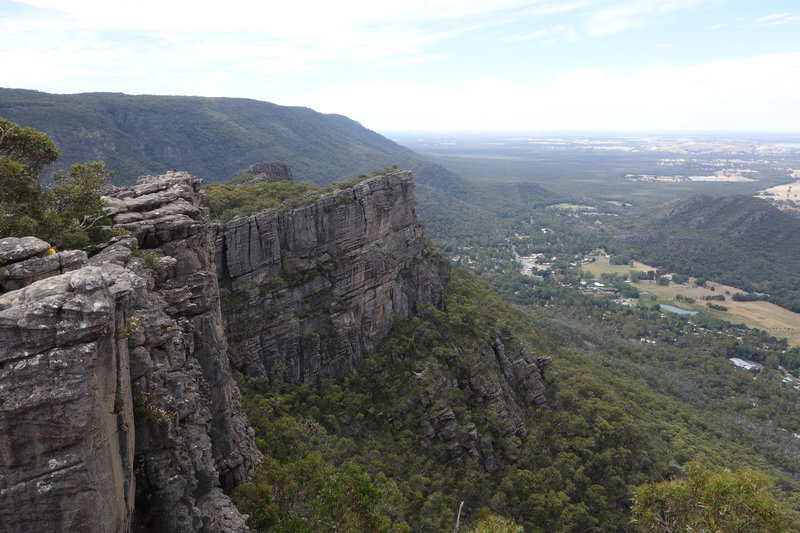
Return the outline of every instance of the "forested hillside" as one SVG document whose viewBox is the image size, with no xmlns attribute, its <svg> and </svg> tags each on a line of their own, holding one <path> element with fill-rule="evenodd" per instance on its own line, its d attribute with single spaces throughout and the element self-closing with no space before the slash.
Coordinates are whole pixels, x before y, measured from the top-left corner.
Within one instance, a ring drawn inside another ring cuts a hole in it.
<svg viewBox="0 0 800 533">
<path fill-rule="evenodd" d="M 609 301 L 550 285 L 553 304 L 515 309 L 501 301 L 486 282 L 462 270 L 455 270 L 445 312 L 430 308 L 407 322 L 399 321 L 375 353 L 350 374 L 316 389 L 285 386 L 276 378 L 242 379 L 247 412 L 255 425 L 258 445 L 268 459 L 252 483 L 235 490 L 234 501 L 251 516 L 250 525 L 262 531 L 452 531 L 460 501 L 465 501 L 461 523 L 465 531 L 491 514 L 510 518 L 530 532 L 638 530 L 631 508 L 634 487 L 650 480 L 681 477 L 685 465 L 694 460 L 710 468 L 754 468 L 768 472 L 779 500 L 786 503 L 797 528 L 800 458 L 792 431 L 800 423 L 793 408 L 798 392 L 781 385 L 781 374 L 772 369 L 758 376 L 734 366 L 725 358 L 754 349 L 778 354 L 785 346 L 762 334 L 703 317 L 694 322 L 653 311 L 624 308 Z M 536 357 L 552 356 L 552 370 L 545 371 L 546 403 L 538 408 L 528 398 L 524 385 L 504 380 L 500 353 L 513 354 L 523 350 Z"/>
<path fill-rule="evenodd" d="M 473 271 L 456 269 L 444 309 L 422 306 L 418 316 L 398 321 L 373 355 L 363 359 L 354 371 L 322 382 L 318 388 L 285 383 L 279 371 L 260 377 L 239 377 L 249 417 L 266 460 L 252 482 L 237 489 L 233 497 L 253 528 L 265 531 L 452 531 L 461 501 L 465 530 L 498 514 L 533 532 L 647 529 L 631 515 L 635 486 L 682 475 L 693 460 L 713 469 L 732 466 L 763 470 L 775 484 L 771 491 L 789 511 L 776 510 L 800 529 L 800 418 L 796 412 L 800 382 L 787 374 L 800 368 L 800 350 L 762 331 L 722 322 L 705 313 L 690 317 L 662 313 L 656 305 L 623 305 L 611 294 L 587 290 L 579 260 L 598 246 L 614 248 L 619 260 L 644 259 L 666 269 L 727 280 L 726 275 L 790 300 L 795 279 L 789 266 L 800 250 L 796 220 L 750 198 L 693 198 L 637 219 L 626 219 L 626 207 L 616 204 L 576 205 L 534 184 L 468 182 L 434 164 L 408 159 L 418 170 L 418 215 L 454 262 Z M 317 187 L 282 182 L 237 188 L 232 184 L 208 186 L 206 198 L 215 215 L 223 219 L 268 206 L 287 211 L 309 200 Z M 340 164 L 339 153 L 299 120 L 305 146 L 316 146 L 314 168 Z M 548 265 L 546 270 L 522 276 L 518 256 L 539 254 Z M 760 374 L 745 370 L 729 362 L 735 356 L 764 363 Z M 218 100 L 229 106 L 235 99 L 175 99 L 178 109 Z M 129 134 L 132 146 L 152 142 L 134 128 Z M 212 113 L 205 123 L 225 127 L 226 119 Z M 127 106 L 138 98 L 112 94 Z M 403 165 L 402 150 L 389 163 Z M 196 141 L 183 139 L 181 154 Z M 172 113 L 168 98 L 160 112 Z M 607 280 L 623 288 L 623 279 Z M 253 161 L 233 164 L 234 171 Z M 358 172 L 346 174 L 355 184 Z"/>
<path fill-rule="evenodd" d="M 236 490 L 234 499 L 251 518 L 251 525 L 265 531 L 452 531 L 460 501 L 466 501 L 461 523 L 466 527 L 493 514 L 511 517 L 527 531 L 557 531 L 622 530 L 629 521 L 630 487 L 668 474 L 668 458 L 662 444 L 637 425 L 637 408 L 597 378 L 573 366 L 552 339 L 530 328 L 529 318 L 505 305 L 484 281 L 463 271 L 455 271 L 445 313 L 430 307 L 409 321 L 399 321 L 375 354 L 362 362 L 356 371 L 317 390 L 281 385 L 280 381 L 243 378 L 247 411 L 256 428 L 257 442 L 269 460 L 261 468 L 254 483 Z M 546 399 L 535 400 L 521 360 L 553 355 L 557 376 L 545 369 Z"/>
<path fill-rule="evenodd" d="M 173 168 L 189 171 L 209 182 L 226 180 L 238 170 L 258 161 L 285 160 L 290 164 L 297 181 L 306 181 L 319 185 L 395 163 L 405 162 L 414 157 L 413 152 L 341 115 L 325 115 L 307 108 L 282 106 L 249 99 L 176 96 L 135 96 L 118 93 L 91 93 L 60 95 L 17 89 L 0 89 L 0 116 L 39 130 L 51 137 L 62 155 L 59 163 L 67 167 L 76 162 L 100 159 L 116 172 L 116 184 L 131 184 L 139 174 L 161 173 Z"/>
</svg>

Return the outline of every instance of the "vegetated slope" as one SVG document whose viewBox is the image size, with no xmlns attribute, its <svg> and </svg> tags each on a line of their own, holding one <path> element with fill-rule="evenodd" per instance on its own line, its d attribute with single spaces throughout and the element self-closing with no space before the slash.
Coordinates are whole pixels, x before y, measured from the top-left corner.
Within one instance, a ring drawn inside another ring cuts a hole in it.
<svg viewBox="0 0 800 533">
<path fill-rule="evenodd" d="M 562 197 L 535 184 L 519 182 L 487 184 L 461 180 L 462 186 L 453 194 L 448 190 L 424 183 L 418 185 L 418 213 L 425 223 L 429 234 L 448 254 L 455 253 L 460 247 L 489 247 L 505 240 L 521 220 L 527 220 L 536 209 L 559 202 Z"/>
<path fill-rule="evenodd" d="M 245 407 L 255 427 L 257 440 L 267 459 L 253 483 L 236 490 L 234 499 L 256 530 L 281 531 L 453 531 L 460 500 L 465 502 L 461 523 L 464 528 L 491 513 L 513 518 L 528 531 L 558 531 L 623 530 L 628 522 L 629 487 L 667 473 L 667 453 L 654 447 L 652 439 L 632 418 L 638 409 L 588 373 L 576 371 L 551 339 L 531 328 L 525 316 L 502 302 L 485 281 L 461 270 L 455 270 L 445 312 L 429 306 L 418 317 L 398 322 L 373 356 L 364 359 L 350 375 L 315 390 L 307 386 L 289 387 L 273 380 L 244 378 Z M 559 374 L 545 390 L 546 406 L 541 407 L 540 368 L 548 380 L 549 360 L 550 355 Z"/>
<path fill-rule="evenodd" d="M 770 301 L 794 311 L 800 311 L 800 274 L 797 269 L 797 259 L 800 255 L 800 219 L 776 208 L 764 200 L 746 196 L 715 197 L 695 196 L 672 203 L 654 215 L 638 219 L 630 228 L 615 235 L 615 240 L 629 247 L 631 255 L 644 262 L 658 266 L 670 271 L 707 278 L 747 290 L 768 293 Z"/>
<path fill-rule="evenodd" d="M 317 388 L 281 386 L 280 379 L 244 379 L 245 406 L 256 430 L 256 440 L 267 459 L 253 483 L 236 490 L 234 499 L 254 529 L 265 531 L 453 531 L 460 501 L 465 501 L 461 523 L 465 530 L 488 514 L 505 515 L 532 532 L 629 530 L 631 488 L 647 480 L 681 475 L 680 467 L 692 460 L 719 467 L 755 468 L 766 471 L 776 482 L 776 492 L 788 505 L 796 528 L 799 460 L 793 429 L 800 426 L 793 406 L 799 393 L 781 382 L 782 375 L 770 367 L 757 377 L 726 360 L 754 348 L 776 354 L 786 347 L 762 334 L 699 315 L 697 324 L 680 317 L 615 305 L 609 299 L 564 292 L 547 308 L 530 306 L 525 313 L 502 302 L 485 281 L 455 268 L 445 311 L 429 309 L 408 321 L 398 321 L 373 356 L 364 359 L 352 374 Z M 499 344 L 507 355 L 524 348 L 534 357 L 551 356 L 553 369 L 545 372 L 547 407 L 535 407 L 522 387 L 503 377 Z M 516 431 L 507 423 L 515 415 L 524 424 Z"/>
<path fill-rule="evenodd" d="M 323 184 L 414 158 L 413 152 L 341 115 L 325 115 L 307 108 L 282 106 L 250 99 L 177 96 L 135 96 L 118 93 L 91 93 L 60 95 L 20 89 L 0 89 L 0 115 L 25 126 L 33 127 L 50 135 L 63 155 L 58 164 L 65 165 L 90 160 L 104 160 L 108 167 L 116 171 L 118 184 L 132 183 L 137 176 L 148 173 L 161 173 L 172 168 L 189 171 L 209 182 L 225 180 L 238 170 L 258 161 L 285 160 L 290 164 L 297 180 Z"/>
</svg>

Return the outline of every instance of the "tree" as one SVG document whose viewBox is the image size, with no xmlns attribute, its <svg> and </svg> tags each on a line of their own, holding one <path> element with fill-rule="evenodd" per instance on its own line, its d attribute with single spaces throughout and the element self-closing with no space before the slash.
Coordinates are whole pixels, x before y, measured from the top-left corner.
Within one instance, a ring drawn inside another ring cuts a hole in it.
<svg viewBox="0 0 800 533">
<path fill-rule="evenodd" d="M 690 531 L 703 532 L 721 532 L 776 533 L 788 531 L 788 517 L 786 511 L 772 496 L 768 490 L 770 479 L 763 473 L 751 470 L 730 471 L 726 470 L 711 470 L 697 463 L 688 463 L 687 468 L 687 478 L 657 483 L 646 483 L 635 488 L 632 520 L 638 531 L 665 533 Z"/>
<path fill-rule="evenodd" d="M 523 527 L 519 526 L 512 520 L 497 516 L 492 515 L 478 523 L 470 533 L 523 533 Z"/>
<path fill-rule="evenodd" d="M 52 177 L 55 183 L 50 190 L 52 203 L 51 208 L 61 220 L 60 240 L 66 247 L 77 248 L 101 241 L 108 236 L 107 230 L 111 222 L 105 211 L 105 204 L 99 192 L 109 183 L 114 174 L 101 162 L 95 161 L 85 164 L 74 164 L 68 175 L 56 174 Z"/>
<path fill-rule="evenodd" d="M 104 240 L 108 235 L 109 220 L 106 215 L 100 193 L 103 186 L 108 183 L 114 174 L 101 162 L 74 165 L 68 175 L 57 175 L 53 177 L 55 184 L 50 188 L 42 187 L 39 180 L 42 169 L 45 165 L 53 163 L 60 155 L 55 146 L 46 134 L 31 128 L 24 128 L 0 116 L 0 237 L 34 235 L 60 247 L 78 248 Z"/>
<path fill-rule="evenodd" d="M 43 217 L 42 201 L 44 193 L 39 184 L 39 175 L 43 166 L 52 163 L 58 158 L 59 154 L 54 144 L 46 135 L 31 128 L 23 128 L 12 122 L 0 117 L 0 236 L 25 234 L 30 230 L 35 230 L 37 221 Z"/>
</svg>

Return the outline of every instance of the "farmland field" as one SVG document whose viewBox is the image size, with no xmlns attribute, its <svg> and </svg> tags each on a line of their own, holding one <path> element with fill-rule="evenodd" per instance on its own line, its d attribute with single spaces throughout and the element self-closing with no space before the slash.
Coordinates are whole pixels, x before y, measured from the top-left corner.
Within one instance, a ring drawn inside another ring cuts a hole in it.
<svg viewBox="0 0 800 533">
<path fill-rule="evenodd" d="M 790 346 L 800 346 L 800 315 L 766 301 L 738 302 L 729 297 L 737 292 L 744 292 L 737 288 L 715 283 L 708 283 L 703 287 L 694 286 L 693 281 L 679 285 L 671 282 L 668 286 L 659 285 L 653 280 L 644 280 L 631 284 L 641 291 L 645 291 L 657 297 L 656 303 L 663 303 L 691 311 L 702 311 L 723 320 L 735 323 L 744 323 L 749 327 L 763 329 L 778 338 L 786 338 Z M 628 274 L 631 270 L 644 271 L 655 270 L 655 267 L 636 262 L 633 267 L 626 265 L 610 265 L 607 258 L 601 258 L 583 268 L 598 278 L 604 273 Z M 726 307 L 727 311 L 716 310 L 708 307 L 703 297 L 725 295 L 726 301 L 711 301 L 711 303 Z M 694 299 L 695 303 L 688 303 L 684 300 L 677 300 L 678 295 Z"/>
</svg>

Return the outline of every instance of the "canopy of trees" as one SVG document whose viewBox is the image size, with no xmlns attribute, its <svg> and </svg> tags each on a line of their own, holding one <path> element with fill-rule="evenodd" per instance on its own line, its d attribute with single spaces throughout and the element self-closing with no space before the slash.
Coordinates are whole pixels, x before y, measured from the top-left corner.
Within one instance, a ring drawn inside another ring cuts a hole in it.
<svg viewBox="0 0 800 533">
<path fill-rule="evenodd" d="M 688 476 L 684 479 L 644 484 L 635 490 L 632 520 L 638 531 L 665 533 L 690 531 L 767 533 L 779 533 L 788 530 L 788 519 L 785 511 L 774 499 L 768 490 L 769 480 L 763 473 L 747 470 L 733 472 L 726 470 L 711 470 L 697 463 L 688 463 Z"/>
<path fill-rule="evenodd" d="M 52 163 L 60 156 L 54 144 L 46 135 L 32 128 L 25 128 L 0 117 L 0 237 L 33 235 L 62 248 L 79 248 L 104 240 L 108 235 L 110 222 L 105 213 L 100 193 L 103 186 L 110 182 L 113 173 L 101 162 L 73 165 L 69 174 L 55 174 L 51 188 L 43 187 L 40 182 L 42 167 Z"/>
</svg>

